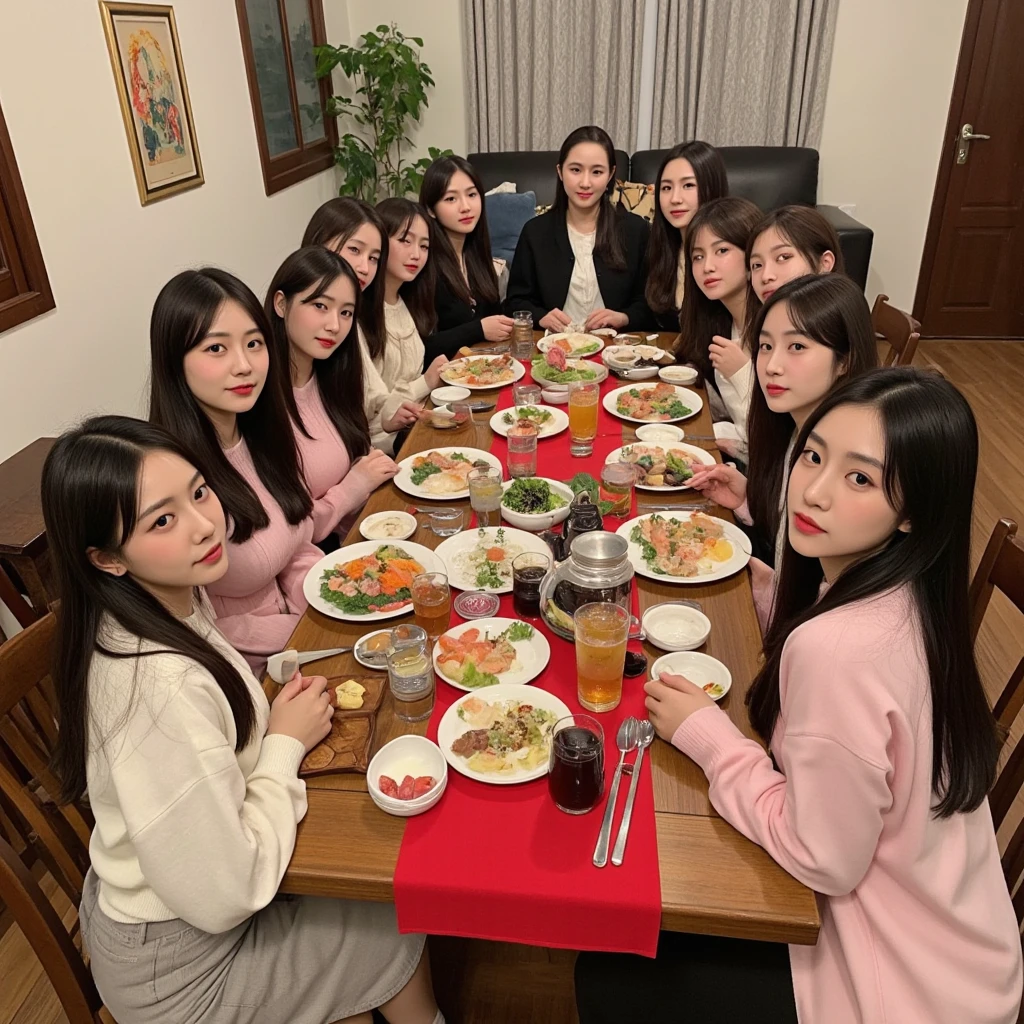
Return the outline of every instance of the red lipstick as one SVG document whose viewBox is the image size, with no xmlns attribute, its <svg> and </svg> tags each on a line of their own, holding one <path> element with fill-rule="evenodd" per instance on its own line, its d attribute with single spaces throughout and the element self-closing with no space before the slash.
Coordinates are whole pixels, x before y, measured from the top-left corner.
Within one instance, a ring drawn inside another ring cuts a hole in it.
<svg viewBox="0 0 1024 1024">
<path fill-rule="evenodd" d="M 801 513 L 794 513 L 793 520 L 794 527 L 800 532 L 806 535 L 815 535 L 822 534 L 826 532 L 811 518 Z"/>
<path fill-rule="evenodd" d="M 315 340 L 325 349 L 330 349 L 334 347 L 337 343 L 335 340 L 323 337 L 319 337 Z"/>
<path fill-rule="evenodd" d="M 240 385 L 227 389 L 240 396 L 249 396 L 255 387 L 255 384 L 246 384 L 244 385 Z"/>
<path fill-rule="evenodd" d="M 206 564 L 210 565 L 215 564 L 219 561 L 223 553 L 223 546 L 219 543 L 211 548 L 199 561 L 202 564 Z"/>
<path fill-rule="evenodd" d="M 789 389 L 776 384 L 769 384 L 764 388 L 770 397 L 778 397 Z"/>
</svg>

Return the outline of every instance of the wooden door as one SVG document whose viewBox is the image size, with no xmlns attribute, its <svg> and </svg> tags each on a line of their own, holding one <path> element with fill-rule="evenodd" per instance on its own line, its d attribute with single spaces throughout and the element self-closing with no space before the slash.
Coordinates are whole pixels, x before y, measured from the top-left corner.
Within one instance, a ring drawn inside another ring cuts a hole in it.
<svg viewBox="0 0 1024 1024">
<path fill-rule="evenodd" d="M 943 149 L 914 306 L 914 315 L 921 323 L 924 337 L 1002 338 L 1024 337 L 1024 80 L 1024 3 L 1019 0 L 971 0 L 968 8 Z M 990 137 L 964 142 L 964 129 Z"/>
</svg>

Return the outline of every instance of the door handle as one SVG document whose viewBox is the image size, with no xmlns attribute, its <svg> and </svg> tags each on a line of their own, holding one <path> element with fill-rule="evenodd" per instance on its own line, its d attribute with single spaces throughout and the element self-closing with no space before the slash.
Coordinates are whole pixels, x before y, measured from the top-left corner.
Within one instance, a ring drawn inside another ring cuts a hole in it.
<svg viewBox="0 0 1024 1024">
<path fill-rule="evenodd" d="M 965 123 L 960 130 L 957 150 L 956 155 L 956 164 L 961 165 L 966 163 L 971 141 L 984 140 L 990 139 L 991 135 L 980 133 L 974 133 L 973 126 L 969 123 Z"/>
</svg>

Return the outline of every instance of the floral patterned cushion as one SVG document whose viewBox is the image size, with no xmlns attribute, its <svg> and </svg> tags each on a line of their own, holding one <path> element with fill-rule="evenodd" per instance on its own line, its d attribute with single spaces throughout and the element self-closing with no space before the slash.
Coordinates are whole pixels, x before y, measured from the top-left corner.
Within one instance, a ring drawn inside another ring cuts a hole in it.
<svg viewBox="0 0 1024 1024">
<path fill-rule="evenodd" d="M 655 208 L 655 193 L 653 184 L 634 183 L 618 180 L 615 185 L 611 198 L 612 203 L 621 203 L 629 211 L 643 218 L 649 222 L 653 220 Z"/>
</svg>

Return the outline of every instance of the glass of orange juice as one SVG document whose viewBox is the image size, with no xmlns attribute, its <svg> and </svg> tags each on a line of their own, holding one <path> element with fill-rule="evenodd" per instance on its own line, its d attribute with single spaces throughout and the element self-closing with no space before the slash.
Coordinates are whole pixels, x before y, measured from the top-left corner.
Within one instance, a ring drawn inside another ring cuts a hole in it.
<svg viewBox="0 0 1024 1024">
<path fill-rule="evenodd" d="M 414 577 L 411 588 L 415 618 L 415 624 L 425 631 L 431 644 L 435 643 L 438 639 L 449 627 L 451 606 L 451 597 L 447 575 L 435 572 L 421 574 Z"/>
<path fill-rule="evenodd" d="M 598 407 L 600 388 L 598 382 L 584 381 L 568 383 L 569 405 L 570 455 L 579 457 L 592 455 L 593 445 L 597 433 Z"/>
<path fill-rule="evenodd" d="M 608 602 L 586 604 L 577 609 L 574 615 L 574 623 L 579 703 L 588 710 L 596 712 L 609 711 L 617 707 L 621 699 L 624 664 L 630 621 L 630 612 L 620 605 Z"/>
</svg>

